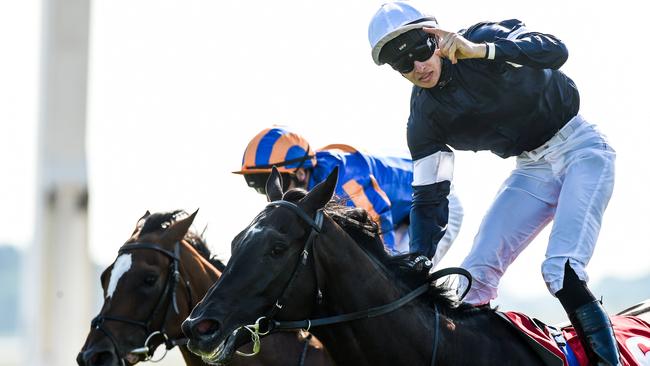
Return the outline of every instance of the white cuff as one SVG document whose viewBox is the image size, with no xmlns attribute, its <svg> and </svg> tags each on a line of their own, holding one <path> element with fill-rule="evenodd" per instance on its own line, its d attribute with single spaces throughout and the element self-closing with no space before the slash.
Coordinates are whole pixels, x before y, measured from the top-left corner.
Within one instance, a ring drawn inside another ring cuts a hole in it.
<svg viewBox="0 0 650 366">
<path fill-rule="evenodd" d="M 453 176 L 454 156 L 452 152 L 438 152 L 414 161 L 413 181 L 412 186 L 418 186 L 427 185 L 444 181 L 451 181 Z"/>
<path fill-rule="evenodd" d="M 490 60 L 494 60 L 495 56 L 495 52 L 496 52 L 494 43 L 487 43 L 486 41 L 487 51 L 487 56 L 486 58 Z"/>
</svg>

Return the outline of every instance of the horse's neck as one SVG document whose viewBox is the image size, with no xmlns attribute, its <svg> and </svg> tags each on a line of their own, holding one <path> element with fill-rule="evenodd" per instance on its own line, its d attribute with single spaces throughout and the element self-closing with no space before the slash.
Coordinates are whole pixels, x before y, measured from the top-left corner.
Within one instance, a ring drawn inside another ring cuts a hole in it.
<svg viewBox="0 0 650 366">
<path fill-rule="evenodd" d="M 398 365 L 429 364 L 433 340 L 430 328 L 433 310 L 425 307 L 415 301 L 386 315 L 366 320 L 349 322 L 331 327 L 315 328 L 314 333 L 321 339 L 335 359 L 338 365 Z M 354 243 L 345 235 L 334 236 L 331 240 L 317 244 L 316 260 L 323 287 L 323 298 L 321 316 L 346 313 L 367 309 L 392 302 L 404 295 L 405 290 L 390 280 L 390 275 L 374 262 Z M 347 355 L 361 355 L 366 355 L 364 360 L 352 359 Z"/>
<path fill-rule="evenodd" d="M 206 259 L 201 256 L 189 243 L 183 242 L 187 249 L 182 256 L 183 264 L 181 269 L 184 273 L 183 274 L 186 287 L 188 281 L 192 294 L 191 305 L 194 306 L 201 300 L 208 290 L 216 281 L 221 275 L 220 271 Z"/>
<path fill-rule="evenodd" d="M 381 264 L 370 258 L 366 252 L 336 225 L 332 229 L 328 230 L 329 236 L 323 236 L 320 242 L 314 244 L 314 254 L 316 265 L 317 280 L 322 287 L 324 299 L 331 300 L 327 303 L 333 311 L 354 311 L 394 300 L 405 291 L 390 280 L 391 276 Z"/>
</svg>

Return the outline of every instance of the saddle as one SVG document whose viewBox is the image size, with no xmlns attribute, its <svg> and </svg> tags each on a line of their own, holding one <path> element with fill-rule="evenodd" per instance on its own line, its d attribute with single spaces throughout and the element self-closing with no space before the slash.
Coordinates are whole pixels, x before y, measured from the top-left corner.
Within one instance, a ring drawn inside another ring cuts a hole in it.
<svg viewBox="0 0 650 366">
<path fill-rule="evenodd" d="M 569 326 L 555 327 L 547 325 L 540 321 L 518 312 L 497 312 L 498 315 L 518 333 L 522 336 L 544 363 L 549 366 L 589 366 L 588 358 L 573 327 Z M 623 361 L 623 366 L 650 366 L 650 324 L 637 316 L 627 315 L 617 315 L 611 317 L 612 322 L 618 345 Z"/>
</svg>

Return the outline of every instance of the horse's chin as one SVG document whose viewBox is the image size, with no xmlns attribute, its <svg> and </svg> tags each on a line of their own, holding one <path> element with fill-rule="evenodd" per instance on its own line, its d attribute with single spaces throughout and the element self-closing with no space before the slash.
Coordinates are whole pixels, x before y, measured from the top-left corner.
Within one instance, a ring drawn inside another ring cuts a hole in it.
<svg viewBox="0 0 650 366">
<path fill-rule="evenodd" d="M 214 348 L 210 351 L 203 351 L 190 344 L 187 345 L 190 351 L 200 356 L 203 361 L 211 365 L 224 365 L 228 364 L 235 354 L 235 352 L 241 343 L 241 333 L 236 330 L 227 336 Z"/>
<path fill-rule="evenodd" d="M 125 359 L 128 363 L 129 365 L 133 365 L 139 362 L 144 360 L 144 356 L 143 358 L 141 355 L 130 353 L 128 353 L 125 357 Z"/>
</svg>

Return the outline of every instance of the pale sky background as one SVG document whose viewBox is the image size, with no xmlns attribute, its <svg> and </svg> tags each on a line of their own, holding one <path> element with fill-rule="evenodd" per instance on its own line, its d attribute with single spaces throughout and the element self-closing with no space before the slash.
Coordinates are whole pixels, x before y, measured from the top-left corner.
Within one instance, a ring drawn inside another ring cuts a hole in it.
<svg viewBox="0 0 650 366">
<path fill-rule="evenodd" d="M 180 208 L 190 211 L 200 208 L 196 228 L 200 230 L 208 223 L 207 238 L 212 250 L 227 259 L 231 238 L 248 223 L 265 204 L 265 198 L 246 187 L 242 178 L 229 173 L 239 167 L 244 147 L 257 132 L 275 122 L 297 128 L 316 148 L 331 143 L 345 143 L 376 153 L 407 152 L 405 136 L 410 84 L 387 66 L 377 68 L 371 60 L 367 36 L 367 23 L 382 1 L 305 1 L 110 0 L 92 2 L 87 142 L 90 195 L 90 250 L 93 260 L 108 266 L 144 210 L 165 211 Z M 618 153 L 616 188 L 607 211 L 596 252 L 588 268 L 593 283 L 607 276 L 631 278 L 650 273 L 648 162 L 650 123 L 647 63 L 650 55 L 645 37 L 647 17 L 637 1 L 597 2 L 548 1 L 541 3 L 508 0 L 499 2 L 473 1 L 457 2 L 419 1 L 439 19 L 442 29 L 457 30 L 483 20 L 522 19 L 530 29 L 554 34 L 567 44 L 571 55 L 562 69 L 576 82 L 581 94 L 581 113 L 600 127 Z M 0 0 L 0 146 L 0 243 L 10 243 L 26 248 L 33 236 L 40 35 L 40 2 L 35 0 Z M 457 152 L 454 184 L 466 210 L 461 234 L 441 265 L 458 265 L 469 249 L 481 219 L 501 183 L 514 165 L 514 159 L 503 160 L 489 153 Z M 502 291 L 514 296 L 545 296 L 546 290 L 540 272 L 549 231 L 544 231 L 510 268 L 502 282 Z"/>
</svg>

